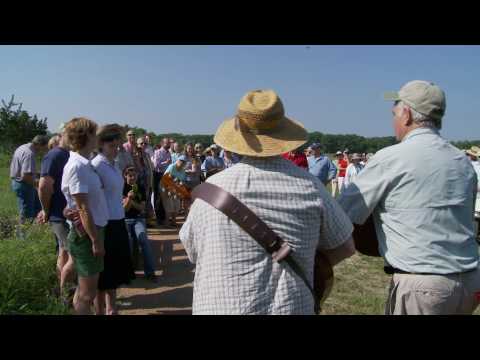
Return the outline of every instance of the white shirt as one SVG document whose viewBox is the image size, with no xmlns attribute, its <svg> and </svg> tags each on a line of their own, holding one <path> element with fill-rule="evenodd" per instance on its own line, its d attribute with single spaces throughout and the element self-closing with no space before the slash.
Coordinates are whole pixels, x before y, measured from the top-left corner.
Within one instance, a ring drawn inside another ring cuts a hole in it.
<svg viewBox="0 0 480 360">
<path fill-rule="evenodd" d="M 344 181 L 343 186 L 346 187 L 351 183 L 353 182 L 356 177 L 359 173 L 364 167 L 365 166 L 360 163 L 356 164 L 352 163 L 348 165 L 346 172 Z"/>
<path fill-rule="evenodd" d="M 95 170 L 89 160 L 75 152 L 70 152 L 70 156 L 68 161 L 64 168 L 61 188 L 67 201 L 67 206 L 74 209 L 77 208 L 76 203 L 72 196 L 76 194 L 87 194 L 89 208 L 95 225 L 102 227 L 107 225 L 108 219 L 108 209 L 101 181 Z"/>
<path fill-rule="evenodd" d="M 196 263 L 192 308 L 193 314 L 313 314 L 313 297 L 304 283 L 287 264 L 274 262 L 269 254 L 249 235 L 219 211 L 202 200 L 196 199 L 192 205 L 187 219 L 180 232 L 180 238 L 191 262 Z M 314 258 L 316 249 L 334 249 L 350 238 L 353 227 L 346 215 L 317 178 L 288 160 L 278 157 L 269 159 L 245 157 L 238 163 L 206 180 L 223 188 L 244 203 L 293 248 L 293 255 L 311 283 L 313 279 Z"/>
<path fill-rule="evenodd" d="M 104 191 L 109 213 L 109 220 L 120 220 L 125 218 L 125 211 L 122 205 L 123 191 L 124 181 L 119 169 L 114 165 L 102 154 L 99 154 L 90 162 L 97 172 L 104 186 Z"/>
<path fill-rule="evenodd" d="M 471 163 L 477 175 L 477 181 L 478 179 L 477 188 L 476 199 L 475 210 L 476 212 L 480 212 L 480 163 L 477 161 L 472 161 Z"/>
</svg>

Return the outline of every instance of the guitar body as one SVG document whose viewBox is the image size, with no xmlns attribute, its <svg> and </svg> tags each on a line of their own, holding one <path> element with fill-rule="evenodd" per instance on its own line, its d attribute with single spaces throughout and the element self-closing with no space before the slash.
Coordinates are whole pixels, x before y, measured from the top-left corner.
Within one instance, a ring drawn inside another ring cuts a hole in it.
<svg viewBox="0 0 480 360">
<path fill-rule="evenodd" d="M 327 257 L 321 252 L 317 251 L 315 258 L 314 273 L 314 279 L 313 286 L 317 301 L 315 308 L 316 313 L 320 312 L 321 307 L 330 294 L 333 287 L 334 281 L 334 275 L 333 268 L 330 263 Z"/>
<path fill-rule="evenodd" d="M 167 173 L 168 174 L 163 175 L 161 179 L 161 184 L 165 189 L 167 191 L 171 193 L 176 195 L 181 199 L 187 200 L 191 198 L 191 192 L 187 189 L 185 185 L 175 182 L 171 174 Z"/>
<path fill-rule="evenodd" d="M 372 216 L 369 216 L 363 225 L 354 224 L 354 230 L 352 235 L 355 245 L 356 250 L 361 253 L 368 256 L 379 257 L 381 256 L 378 249 L 378 241 L 376 233 L 375 227 Z"/>
</svg>

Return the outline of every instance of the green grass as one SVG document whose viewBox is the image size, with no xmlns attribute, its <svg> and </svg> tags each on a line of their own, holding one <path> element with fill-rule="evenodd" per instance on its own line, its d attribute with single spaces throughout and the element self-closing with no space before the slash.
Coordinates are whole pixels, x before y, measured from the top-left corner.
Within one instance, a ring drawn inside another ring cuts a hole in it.
<svg viewBox="0 0 480 360">
<path fill-rule="evenodd" d="M 53 296 L 53 290 L 57 287 L 55 242 L 48 225 L 30 225 L 25 227 L 25 240 L 14 238 L 14 234 L 8 237 L 0 236 L 0 314 L 69 314 L 69 310 Z M 10 187 L 10 182 L 8 174 L 9 158 L 4 155 L 0 155 L 0 226 L 4 227 L 5 223 L 12 224 L 17 222 L 17 214 L 16 199 Z"/>
</svg>

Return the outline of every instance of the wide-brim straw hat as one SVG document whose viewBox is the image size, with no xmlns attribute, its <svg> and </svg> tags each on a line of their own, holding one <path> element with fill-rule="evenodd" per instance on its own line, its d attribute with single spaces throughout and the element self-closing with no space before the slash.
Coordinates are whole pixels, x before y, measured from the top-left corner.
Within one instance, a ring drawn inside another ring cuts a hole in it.
<svg viewBox="0 0 480 360">
<path fill-rule="evenodd" d="M 480 148 L 476 146 L 472 146 L 471 148 L 466 150 L 465 152 L 470 155 L 477 157 L 479 157 L 480 155 Z"/>
<path fill-rule="evenodd" d="M 226 150 L 242 155 L 256 157 L 267 157 L 279 155 L 296 149 L 307 142 L 308 133 L 302 124 L 285 116 L 283 104 L 277 94 L 272 90 L 256 90 L 247 93 L 241 100 L 235 117 L 224 121 L 217 130 L 213 141 Z"/>
</svg>

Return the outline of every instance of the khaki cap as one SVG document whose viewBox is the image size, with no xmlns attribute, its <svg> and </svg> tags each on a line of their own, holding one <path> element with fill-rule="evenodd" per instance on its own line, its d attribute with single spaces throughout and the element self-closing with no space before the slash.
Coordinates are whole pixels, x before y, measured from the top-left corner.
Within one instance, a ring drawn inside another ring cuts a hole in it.
<svg viewBox="0 0 480 360">
<path fill-rule="evenodd" d="M 415 80 L 407 83 L 397 92 L 388 92 L 384 94 L 384 100 L 402 101 L 418 112 L 434 120 L 440 121 L 445 114 L 446 106 L 446 99 L 444 91 L 438 86 L 431 82 L 419 80 Z"/>
</svg>

